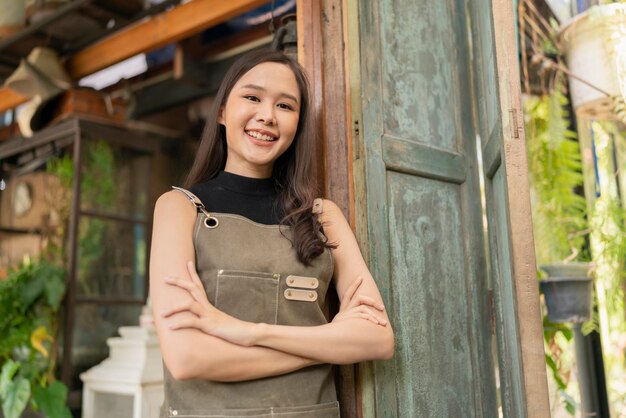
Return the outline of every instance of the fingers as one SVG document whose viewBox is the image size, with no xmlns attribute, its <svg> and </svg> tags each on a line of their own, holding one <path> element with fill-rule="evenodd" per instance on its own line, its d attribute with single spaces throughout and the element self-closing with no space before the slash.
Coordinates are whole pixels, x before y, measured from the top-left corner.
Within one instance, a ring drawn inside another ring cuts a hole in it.
<svg viewBox="0 0 626 418">
<path fill-rule="evenodd" d="M 192 281 L 185 279 L 181 279 L 173 277 L 166 277 L 165 282 L 168 284 L 176 286 L 188 291 L 193 298 L 194 299 L 199 302 L 205 303 L 207 300 L 206 294 L 203 287 L 201 283 L 198 285 Z"/>
<path fill-rule="evenodd" d="M 175 307 L 163 312 L 162 312 L 161 316 L 165 318 L 169 317 L 177 313 L 183 312 L 187 311 L 192 313 L 198 317 L 202 316 L 201 306 L 195 301 L 189 301 L 176 307 Z"/>
<path fill-rule="evenodd" d="M 165 280 L 166 283 L 172 285 L 179 287 L 188 291 L 191 292 L 195 289 L 195 284 L 189 280 L 181 279 L 174 277 L 166 277 Z"/>
<path fill-rule="evenodd" d="M 338 314 L 332 321 L 340 321 L 345 320 L 351 318 L 355 318 L 364 319 L 369 321 L 377 325 L 386 326 L 388 321 L 382 316 L 376 313 L 375 311 L 364 305 L 361 305 L 356 307 Z"/>
<path fill-rule="evenodd" d="M 380 311 L 384 311 L 384 305 L 380 302 L 371 297 L 370 297 L 366 295 L 358 295 L 352 302 L 353 306 L 364 305 L 369 306 L 374 308 Z"/>
<path fill-rule="evenodd" d="M 174 324 L 173 324 L 168 327 L 172 330 L 191 328 L 202 330 L 201 324 L 201 320 L 198 318 L 186 318 L 179 321 L 178 321 Z"/>
<path fill-rule="evenodd" d="M 352 298 L 363 281 L 363 277 L 359 276 L 349 287 L 344 294 L 341 300 L 342 303 L 346 303 L 347 301 L 351 301 Z"/>
<path fill-rule="evenodd" d="M 197 272 L 193 260 L 192 262 L 191 260 L 187 262 L 187 268 L 190 274 L 192 281 L 198 286 L 203 287 L 203 285 L 199 276 Z"/>
<path fill-rule="evenodd" d="M 364 305 L 362 305 L 355 309 L 360 314 L 362 318 L 367 319 L 375 323 L 384 326 L 388 323 L 385 319 L 379 315 L 375 311 Z"/>
</svg>

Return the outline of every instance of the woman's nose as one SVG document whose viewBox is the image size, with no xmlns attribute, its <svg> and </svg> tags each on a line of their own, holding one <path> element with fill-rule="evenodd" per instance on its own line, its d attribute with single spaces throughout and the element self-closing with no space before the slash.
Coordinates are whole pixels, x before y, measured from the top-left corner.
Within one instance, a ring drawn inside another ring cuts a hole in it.
<svg viewBox="0 0 626 418">
<path fill-rule="evenodd" d="M 261 122 L 268 125 L 272 125 L 276 124 L 273 105 L 266 105 L 262 106 L 258 109 L 257 116 L 257 121 Z"/>
</svg>

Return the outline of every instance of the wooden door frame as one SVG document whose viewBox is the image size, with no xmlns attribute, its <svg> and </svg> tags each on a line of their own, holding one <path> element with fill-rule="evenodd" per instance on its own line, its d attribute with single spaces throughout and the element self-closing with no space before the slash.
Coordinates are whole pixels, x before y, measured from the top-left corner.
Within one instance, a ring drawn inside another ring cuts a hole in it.
<svg viewBox="0 0 626 418">
<path fill-rule="evenodd" d="M 354 214 L 355 208 L 352 168 L 352 125 L 350 87 L 348 81 L 348 66 L 349 60 L 347 40 L 347 0 L 297 0 L 298 47 L 298 56 L 300 62 L 308 72 L 313 98 L 313 103 L 319 129 L 319 136 L 316 148 L 316 174 L 322 195 L 336 203 L 341 209 L 354 230 L 355 226 Z M 358 374 L 359 365 L 337 367 L 335 377 L 341 409 L 341 415 L 347 418 L 362 416 L 360 389 Z M 332 77 L 323 77 L 330 73 Z M 338 304 L 335 296 L 334 305 Z"/>
<path fill-rule="evenodd" d="M 539 298 L 539 289 L 537 277 L 529 191 L 528 168 L 522 104 L 514 4 L 509 0 L 491 0 L 493 28 L 494 33 L 501 121 L 500 127 L 504 145 L 500 157 L 505 167 L 506 177 L 510 243 L 516 303 L 516 315 L 515 322 L 518 328 L 519 342 L 521 354 L 521 370 L 526 411 L 528 417 L 550 417 L 542 323 Z"/>
</svg>

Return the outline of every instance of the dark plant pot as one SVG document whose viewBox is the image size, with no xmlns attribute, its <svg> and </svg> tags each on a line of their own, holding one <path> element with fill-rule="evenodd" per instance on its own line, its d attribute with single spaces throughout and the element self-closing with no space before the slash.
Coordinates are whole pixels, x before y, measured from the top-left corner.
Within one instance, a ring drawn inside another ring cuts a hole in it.
<svg viewBox="0 0 626 418">
<path fill-rule="evenodd" d="M 590 266 L 588 263 L 573 263 L 557 265 L 543 266 L 541 268 L 551 276 L 547 279 L 540 281 L 540 287 L 544 297 L 548 312 L 548 317 L 551 322 L 560 323 L 566 322 L 575 323 L 581 323 L 590 320 L 592 312 L 593 279 L 587 276 Z"/>
</svg>

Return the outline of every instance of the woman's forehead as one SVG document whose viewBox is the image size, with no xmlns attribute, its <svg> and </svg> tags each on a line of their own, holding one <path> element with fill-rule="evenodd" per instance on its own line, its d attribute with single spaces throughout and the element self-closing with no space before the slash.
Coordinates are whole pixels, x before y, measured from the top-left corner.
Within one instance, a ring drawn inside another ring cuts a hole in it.
<svg viewBox="0 0 626 418">
<path fill-rule="evenodd" d="M 288 66 L 282 63 L 269 62 L 265 62 L 257 65 L 244 74 L 235 84 L 234 88 L 255 87 L 268 91 L 278 91 L 292 95 L 299 99 L 300 95 L 300 89 L 293 70 Z"/>
</svg>

